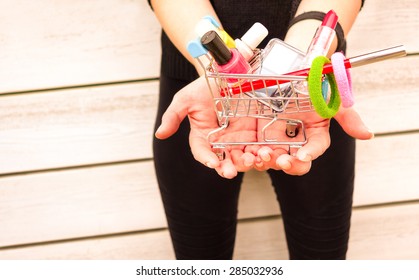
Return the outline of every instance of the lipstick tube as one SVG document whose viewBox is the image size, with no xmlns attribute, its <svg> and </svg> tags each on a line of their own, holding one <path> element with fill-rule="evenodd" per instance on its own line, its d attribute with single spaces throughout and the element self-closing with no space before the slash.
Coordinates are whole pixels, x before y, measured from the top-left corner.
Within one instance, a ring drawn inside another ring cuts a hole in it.
<svg viewBox="0 0 419 280">
<path fill-rule="evenodd" d="M 328 52 L 336 34 L 335 29 L 338 21 L 338 17 L 336 13 L 331 9 L 325 16 L 321 24 L 318 28 L 308 48 L 306 55 L 301 64 L 302 68 L 306 68 L 310 67 L 312 62 L 316 57 L 321 56 L 326 56 Z M 295 90 L 299 93 L 304 94 L 308 94 L 307 82 L 298 82 L 294 84 Z"/>
<path fill-rule="evenodd" d="M 321 26 L 317 29 L 315 34 L 308 48 L 306 56 L 302 64 L 303 68 L 309 67 L 315 57 L 320 56 L 325 56 L 328 52 L 336 34 L 335 29 L 338 21 L 338 17 L 336 13 L 331 9 L 326 15 L 323 20 Z"/>
</svg>

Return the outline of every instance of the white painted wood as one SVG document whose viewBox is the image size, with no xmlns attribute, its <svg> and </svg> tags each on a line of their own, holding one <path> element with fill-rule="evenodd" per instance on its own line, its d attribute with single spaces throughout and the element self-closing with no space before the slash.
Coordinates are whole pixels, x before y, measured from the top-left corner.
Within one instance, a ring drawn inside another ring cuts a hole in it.
<svg viewBox="0 0 419 280">
<path fill-rule="evenodd" d="M 276 259 L 288 259 L 288 251 L 282 218 L 277 217 L 264 220 L 245 221 L 240 223 L 237 230 L 237 237 L 234 255 L 234 259 L 245 260 L 259 259 L 263 260 Z"/>
<path fill-rule="evenodd" d="M 0 14 L 1 27 L 0 32 L 0 93 L 18 91 L 137 79 L 159 76 L 160 51 L 159 45 L 160 26 L 146 1 L 130 1 L 118 0 L 102 1 L 98 0 L 86 1 L 54 1 L 50 0 L 32 1 L 0 1 L 0 9 L 9 12 Z M 416 35 L 419 22 L 417 15 L 419 11 L 419 3 L 415 0 L 391 1 L 369 0 L 365 5 L 349 37 L 349 54 L 356 55 L 395 45 L 404 44 L 410 52 L 418 52 L 419 39 Z"/>
<path fill-rule="evenodd" d="M 269 175 L 265 172 L 260 172 L 252 170 L 245 174 L 243 181 L 241 194 L 239 200 L 239 216 L 245 218 L 257 217 L 261 217 L 273 215 L 276 215 L 280 213 L 279 205 L 276 199 L 276 195 L 270 181 Z"/>
<path fill-rule="evenodd" d="M 0 234 L 0 247 L 4 246 L 99 235 L 166 227 L 166 223 L 160 198 L 157 188 L 153 166 L 147 162 L 78 169 L 1 178 L 0 185 L 0 223 L 2 227 Z"/>
<path fill-rule="evenodd" d="M 351 69 L 351 74 L 354 80 L 353 91 L 355 98 L 355 103 L 354 108 L 358 111 L 369 128 L 376 133 L 382 133 L 409 130 L 414 130 L 419 128 L 419 120 L 417 117 L 417 111 L 419 103 L 419 69 L 417 66 L 419 62 L 419 56 L 410 56 L 402 58 L 384 61 Z"/>
<path fill-rule="evenodd" d="M 122 164 L 24 175 L 12 176 L 0 178 L 0 223 L 2 227 L 0 234 L 0 247 L 13 245 L 83 237 L 160 228 L 166 227 L 166 222 L 155 176 L 153 164 L 150 160 L 143 162 Z M 256 177 L 246 179 L 242 189 L 239 213 L 239 218 L 245 218 L 258 217 L 278 213 L 277 206 L 272 189 L 269 184 L 252 184 L 261 180 Z"/>
<path fill-rule="evenodd" d="M 367 141 L 358 141 L 357 146 L 357 152 L 356 171 L 354 201 L 354 205 L 364 205 L 379 204 L 385 202 L 411 200 L 415 200 L 419 199 L 419 178 L 417 161 L 419 157 L 419 149 L 417 146 L 419 139 L 419 133 L 411 134 L 382 137 Z"/>
<path fill-rule="evenodd" d="M 92 0 L 58 1 L 48 0 L 34 1 L 16 0 L 16 1 L 0 1 L 0 10 L 5 11 L 0 16 L 0 93 L 58 87 L 136 79 L 151 77 L 157 77 L 159 72 L 160 50 L 159 44 L 160 26 L 146 1 L 108 0 L 110 1 Z"/>
<path fill-rule="evenodd" d="M 130 234 L 112 237 L 97 238 L 67 242 L 47 244 L 42 245 L 0 250 L 0 260 L 17 260 L 24 259 L 35 260 L 39 259 L 44 260 L 173 260 L 175 258 L 168 230 L 163 230 L 159 231 Z"/>
<path fill-rule="evenodd" d="M 115 165 L 13 176 L 0 178 L 0 223 L 2 227 L 0 234 L 0 247 L 13 245 L 83 237 L 159 228 L 164 228 L 166 224 L 151 160 L 144 162 Z M 354 204 L 358 206 L 419 199 L 417 167 L 416 161 L 419 155 L 419 148 L 415 145 L 419 140 L 419 134 L 413 134 L 378 138 L 374 140 L 358 143 L 358 158 Z M 254 218 L 280 214 L 278 206 L 268 177 L 265 173 L 249 172 L 245 177 L 240 199 L 239 218 Z"/>
<path fill-rule="evenodd" d="M 415 0 L 392 1 L 386 0 L 368 0 L 359 14 L 355 23 L 348 37 L 348 53 L 351 55 L 358 55 L 379 49 L 386 48 L 398 45 L 405 45 L 409 53 L 417 53 L 419 50 L 419 39 L 416 34 L 419 27 L 419 20 L 418 16 L 419 10 L 419 2 Z"/>
<path fill-rule="evenodd" d="M 404 205 L 390 205 L 381 207 L 362 209 L 355 209 L 353 212 L 348 254 L 346 258 L 354 260 L 417 260 L 419 257 L 419 219 L 417 215 L 419 208 L 418 202 Z M 240 223 L 238 229 L 235 258 L 238 259 L 288 259 L 282 220 L 278 218 L 276 219 L 271 219 Z"/>
<path fill-rule="evenodd" d="M 419 220 L 418 216 L 419 210 L 419 203 L 413 203 L 405 205 L 397 205 L 385 207 L 380 207 L 364 209 L 359 209 L 353 212 L 350 246 L 348 252 L 348 259 L 399 260 L 415 260 L 419 259 Z"/>
<path fill-rule="evenodd" d="M 0 93 L 150 78 L 158 76 L 160 50 L 159 45 L 160 28 L 146 1 L 58 1 L 47 0 L 35 1 L 0 1 L 0 9 L 9 11 L 0 15 Z M 157 82 L 142 82 L 5 96 L 0 96 L 0 174 L 151 158 L 151 139 L 157 100 Z M 165 220 L 151 161 L 0 177 L 0 247 L 4 246 L 132 232 L 166 227 Z M 357 108 L 369 126 L 377 133 L 418 130 L 419 123 L 416 112 L 419 103 L 417 55 L 352 69 Z M 419 199 L 416 163 L 419 153 L 417 133 L 378 138 L 358 145 L 357 175 L 354 202 L 356 206 Z M 349 257 L 353 259 L 418 259 L 418 233 L 417 204 L 355 210 Z M 121 259 L 173 259 L 167 230 L 143 233 L 129 234 L 5 250 L 0 250 L 0 259 L 40 258 L 45 259 Z M 369 0 L 349 36 L 349 55 L 356 55 L 403 43 L 411 53 L 418 52 L 419 5 L 417 1 L 407 0 L 397 2 Z M 235 259 L 282 259 L 287 257 L 281 219 L 240 222 Z M 250 172 L 246 176 L 240 201 L 240 218 L 261 217 L 278 214 L 279 210 L 268 177 L 265 173 Z"/>
<path fill-rule="evenodd" d="M 55 91 L 32 94 L 0 96 L 0 153 L 3 159 L 0 163 L 0 174 L 15 172 L 110 162 L 152 157 L 151 146 L 157 99 L 156 93 L 159 82 L 144 82 L 138 83 Z"/>
<path fill-rule="evenodd" d="M 348 259 L 357 260 L 415 260 L 419 258 L 419 220 L 417 216 L 419 209 L 419 203 L 403 205 L 391 205 L 383 207 L 360 209 L 355 209 L 353 212 L 348 254 Z M 23 259 L 152 259 L 174 259 L 174 255 L 167 230 L 157 231 L 101 238 L 97 238 L 75 241 L 0 250 L 0 259 L 18 260 Z M 239 222 L 234 259 L 287 259 L 288 257 L 282 221 L 280 218 L 265 219 Z"/>
</svg>

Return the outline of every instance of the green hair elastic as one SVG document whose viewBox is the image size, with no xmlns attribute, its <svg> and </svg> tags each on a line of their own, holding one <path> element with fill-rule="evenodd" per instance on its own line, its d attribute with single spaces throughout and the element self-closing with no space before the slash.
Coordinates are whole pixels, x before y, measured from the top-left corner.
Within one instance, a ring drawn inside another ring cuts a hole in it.
<svg viewBox="0 0 419 280">
<path fill-rule="evenodd" d="M 309 71 L 308 79 L 308 83 L 309 95 L 313 106 L 315 110 L 321 117 L 326 118 L 330 118 L 334 117 L 337 113 L 339 109 L 341 102 L 340 96 L 338 90 L 335 78 L 333 73 L 326 74 L 331 90 L 330 98 L 327 104 L 322 93 L 322 80 L 323 78 L 322 73 L 324 64 L 331 62 L 327 57 L 323 56 L 317 56 L 313 61 L 311 67 Z"/>
</svg>

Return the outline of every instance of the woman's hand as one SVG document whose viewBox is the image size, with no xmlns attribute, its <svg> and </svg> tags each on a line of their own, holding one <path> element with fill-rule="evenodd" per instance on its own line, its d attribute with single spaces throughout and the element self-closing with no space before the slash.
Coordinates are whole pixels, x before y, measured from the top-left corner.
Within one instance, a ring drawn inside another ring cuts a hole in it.
<svg viewBox="0 0 419 280">
<path fill-rule="evenodd" d="M 330 119 L 323 119 L 314 112 L 302 113 L 284 116 L 287 118 L 298 119 L 304 122 L 307 143 L 295 151 L 289 149 L 288 146 L 274 146 L 274 145 L 259 147 L 248 147 L 246 151 L 254 155 L 254 168 L 259 170 L 276 169 L 292 175 L 302 175 L 307 173 L 310 169 L 313 161 L 324 153 L 330 145 L 330 137 L 329 133 Z M 347 109 L 341 108 L 335 118 L 340 125 L 347 134 L 357 139 L 364 140 L 370 139 L 374 136 L 365 125 L 359 115 L 353 107 Z M 303 140 L 301 129 L 295 138 L 289 138 L 285 133 L 286 126 L 284 121 L 278 121 L 269 128 L 268 138 L 278 137 L 280 140 L 299 141 Z M 262 142 L 263 138 L 261 131 L 268 121 L 264 120 L 258 120 L 258 140 Z"/>
<path fill-rule="evenodd" d="M 177 93 L 162 118 L 162 124 L 156 131 L 155 136 L 160 139 L 166 139 L 176 132 L 180 124 L 187 115 L 189 119 L 191 131 L 189 137 L 189 142 L 193 156 L 198 161 L 210 168 L 214 168 L 220 176 L 227 178 L 232 178 L 236 176 L 237 172 L 246 171 L 252 168 L 253 164 L 252 155 L 243 156 L 245 147 L 243 145 L 239 146 L 230 146 L 225 149 L 225 159 L 220 160 L 217 155 L 212 149 L 207 137 L 210 132 L 219 128 L 217 117 L 214 108 L 214 102 L 209 90 L 207 81 L 204 77 L 200 77 Z M 257 140 L 257 123 L 255 118 L 233 118 L 229 120 L 228 127 L 215 134 L 211 137 L 211 141 L 218 142 L 243 141 L 254 142 Z"/>
<path fill-rule="evenodd" d="M 179 91 L 162 117 L 162 123 L 156 132 L 156 137 L 160 139 L 166 139 L 176 132 L 183 119 L 188 116 L 191 129 L 189 137 L 189 142 L 193 156 L 198 161 L 207 166 L 216 170 L 220 176 L 227 178 L 234 178 L 238 172 L 244 172 L 254 168 L 258 170 L 277 169 L 292 175 L 303 175 L 310 170 L 312 162 L 326 151 L 330 144 L 329 126 L 331 120 L 322 118 L 314 112 L 290 114 L 286 114 L 283 118 L 301 120 L 304 124 L 307 143 L 297 150 L 289 149 L 288 145 L 281 146 L 277 145 L 234 145 L 225 147 L 225 159 L 220 160 L 208 141 L 208 134 L 219 128 L 217 117 L 214 108 L 214 100 L 209 92 L 207 80 L 203 76 Z M 213 142 L 263 142 L 266 138 L 293 141 L 304 141 L 302 130 L 295 138 L 288 138 L 285 133 L 286 121 L 278 121 L 273 124 L 262 134 L 262 129 L 269 121 L 249 117 L 229 118 L 228 127 L 214 134 L 210 139 Z M 335 118 L 347 134 L 358 139 L 371 139 L 373 135 L 364 124 L 357 112 L 352 108 L 345 109 L 341 108 Z"/>
</svg>

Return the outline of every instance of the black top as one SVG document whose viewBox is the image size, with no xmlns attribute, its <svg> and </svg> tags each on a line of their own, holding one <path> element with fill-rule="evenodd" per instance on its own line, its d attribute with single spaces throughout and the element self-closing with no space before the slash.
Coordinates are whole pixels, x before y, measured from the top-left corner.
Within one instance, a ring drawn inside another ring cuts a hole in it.
<svg viewBox="0 0 419 280">
<path fill-rule="evenodd" d="M 287 31 L 289 22 L 294 16 L 301 0 L 266 0 L 262 1 L 250 0 L 211 0 L 212 5 L 224 28 L 232 38 L 239 38 L 256 22 L 260 22 L 268 29 L 269 33 L 267 37 L 259 46 L 264 47 L 270 39 L 275 38 L 284 39 Z M 161 39 L 162 55 L 161 74 L 166 76 L 183 80 L 192 80 L 198 77 L 196 70 L 182 55 L 171 42 L 165 33 L 166 32 L 162 32 Z"/>
</svg>

